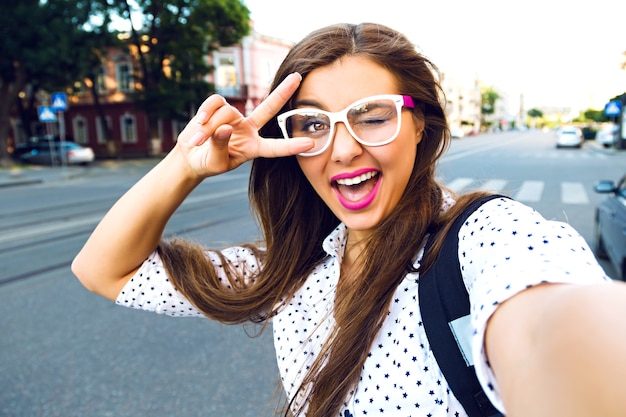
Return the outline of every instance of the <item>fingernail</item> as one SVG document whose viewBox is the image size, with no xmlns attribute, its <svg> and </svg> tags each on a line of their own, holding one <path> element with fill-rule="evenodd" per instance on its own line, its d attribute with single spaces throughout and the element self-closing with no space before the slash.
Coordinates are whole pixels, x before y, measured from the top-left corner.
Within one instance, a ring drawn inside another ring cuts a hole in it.
<svg viewBox="0 0 626 417">
<path fill-rule="evenodd" d="M 202 111 L 203 112 L 199 112 L 196 116 L 196 120 L 198 124 L 203 124 L 207 122 L 208 120 L 208 115 L 206 112 Z"/>
<path fill-rule="evenodd" d="M 204 137 L 204 135 L 202 131 L 197 131 L 197 132 L 193 134 L 189 140 L 189 143 L 192 145 L 197 145 L 201 142 Z"/>
</svg>

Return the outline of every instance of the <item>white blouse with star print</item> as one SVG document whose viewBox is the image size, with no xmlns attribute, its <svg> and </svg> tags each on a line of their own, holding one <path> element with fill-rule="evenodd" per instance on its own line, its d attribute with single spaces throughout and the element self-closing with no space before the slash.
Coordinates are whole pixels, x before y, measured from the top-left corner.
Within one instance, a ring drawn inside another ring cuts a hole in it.
<svg viewBox="0 0 626 417">
<path fill-rule="evenodd" d="M 504 412 L 495 378 L 488 365 L 483 346 L 486 323 L 498 304 L 530 286 L 545 282 L 585 284 L 609 280 L 582 237 L 567 224 L 547 220 L 529 207 L 510 199 L 496 199 L 486 203 L 469 217 L 459 233 L 459 259 L 465 283 L 470 295 L 472 324 L 476 330 L 472 345 L 477 374 L 488 396 L 500 410 Z M 364 365 L 359 384 L 345 404 L 339 416 L 467 416 L 452 394 L 431 352 L 422 323 L 417 301 L 418 291 L 418 273 L 409 273 L 399 285 L 392 300 L 387 317 Z M 290 301 L 273 320 L 273 332 L 277 359 L 283 385 L 289 398 L 294 394 L 308 368 L 315 359 L 334 324 L 331 313 L 347 234 L 345 226 L 341 225 L 323 243 L 327 256 Z M 175 316 L 203 316 L 170 284 L 158 255 L 154 252 L 118 296 L 116 304 Z M 234 247 L 222 251 L 230 262 L 252 268 L 258 268 L 257 260 L 248 249 Z M 220 265 L 216 257 L 209 255 L 215 265 Z M 220 266 L 217 273 L 224 273 Z"/>
</svg>

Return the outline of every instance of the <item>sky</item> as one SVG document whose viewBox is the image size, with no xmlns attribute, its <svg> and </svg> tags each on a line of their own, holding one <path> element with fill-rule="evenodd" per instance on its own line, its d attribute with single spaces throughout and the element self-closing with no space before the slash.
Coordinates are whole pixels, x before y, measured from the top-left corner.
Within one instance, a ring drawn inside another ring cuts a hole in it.
<svg viewBox="0 0 626 417">
<path fill-rule="evenodd" d="M 525 109 L 553 107 L 570 108 L 574 110 L 603 109 L 608 100 L 626 91 L 626 71 L 619 68 L 626 57 L 622 53 L 626 51 L 626 0 L 597 0 L 591 1 L 561 0 L 430 0 L 243 0 L 250 10 L 255 30 L 261 34 L 296 42 L 317 28 L 340 22 L 356 23 L 367 22 L 381 23 L 403 32 L 425 56 L 432 60 L 447 77 L 469 87 L 477 77 L 486 87 L 492 87 L 507 97 L 515 113 L 521 100 Z"/>
</svg>

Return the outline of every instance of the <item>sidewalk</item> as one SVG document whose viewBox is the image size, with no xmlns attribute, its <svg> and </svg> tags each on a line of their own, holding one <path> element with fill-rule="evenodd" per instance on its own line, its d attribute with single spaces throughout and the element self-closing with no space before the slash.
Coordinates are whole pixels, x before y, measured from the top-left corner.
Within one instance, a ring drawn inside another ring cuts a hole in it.
<svg viewBox="0 0 626 417">
<path fill-rule="evenodd" d="M 112 160 L 97 160 L 92 164 L 88 166 L 69 166 L 61 167 L 39 166 L 17 166 L 6 168 L 0 167 L 0 188 L 14 186 L 18 186 L 48 182 L 62 181 L 75 178 L 102 175 L 126 169 L 143 169 L 147 170 L 161 159 L 161 157 L 145 157 L 147 158 Z M 585 142 L 585 146 L 596 152 L 608 154 L 615 154 L 622 151 L 611 148 L 604 148 L 593 140 L 589 140 Z"/>
<path fill-rule="evenodd" d="M 160 158 L 148 158 L 120 160 L 98 160 L 88 166 L 71 166 L 59 167 L 28 165 L 17 165 L 13 167 L 4 168 L 0 167 L 0 189 L 5 187 L 20 186 L 50 182 L 64 181 L 70 179 L 83 177 L 103 175 L 128 168 L 138 168 L 147 170 L 152 166 L 157 163 Z"/>
</svg>

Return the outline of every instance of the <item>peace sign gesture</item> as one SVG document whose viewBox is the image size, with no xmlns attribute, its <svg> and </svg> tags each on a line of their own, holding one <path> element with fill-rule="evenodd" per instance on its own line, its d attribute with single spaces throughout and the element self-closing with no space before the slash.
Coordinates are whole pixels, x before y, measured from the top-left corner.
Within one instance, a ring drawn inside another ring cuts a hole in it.
<svg viewBox="0 0 626 417">
<path fill-rule="evenodd" d="M 236 108 L 226 102 L 224 98 L 218 95 L 212 95 L 201 104 L 196 115 L 179 135 L 177 146 L 182 150 L 192 171 L 201 178 L 220 174 L 233 169 L 246 162 L 257 157 L 279 157 L 293 155 L 306 151 L 313 147 L 313 142 L 310 138 L 289 139 L 267 139 L 259 136 L 258 130 L 277 113 L 297 89 L 301 81 L 300 74 L 295 73 L 288 76 L 248 117 L 244 117 Z"/>
</svg>

